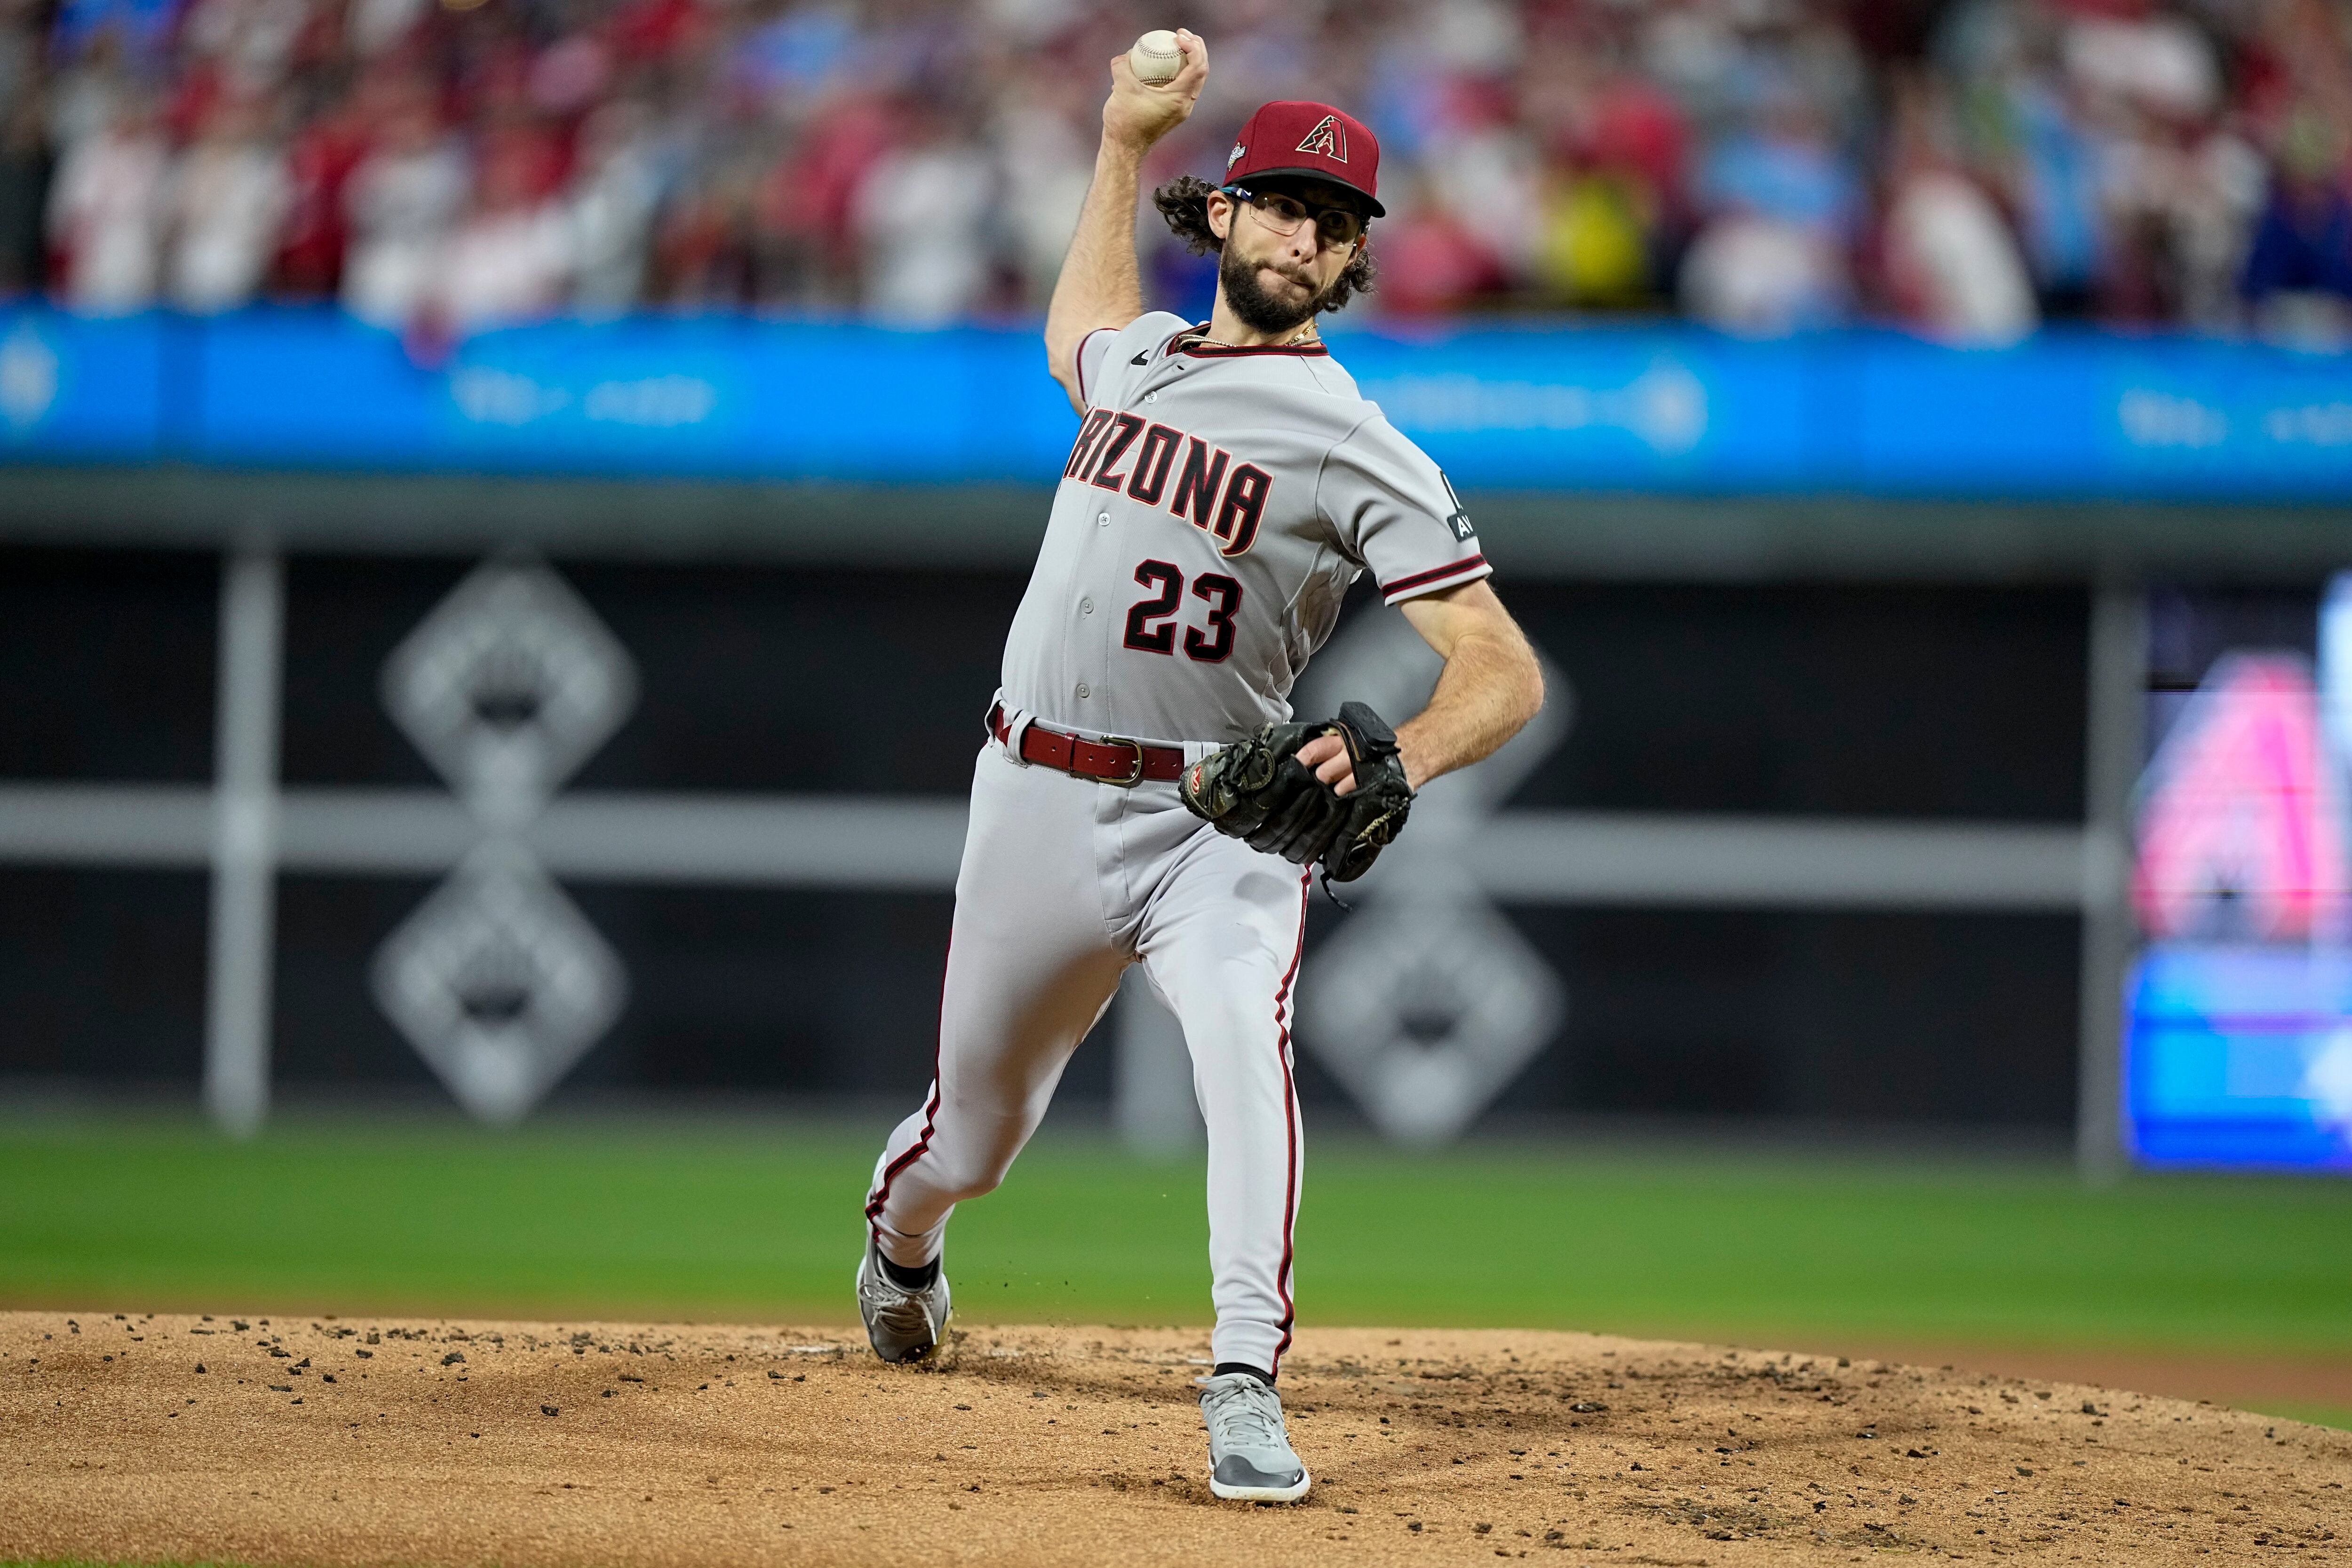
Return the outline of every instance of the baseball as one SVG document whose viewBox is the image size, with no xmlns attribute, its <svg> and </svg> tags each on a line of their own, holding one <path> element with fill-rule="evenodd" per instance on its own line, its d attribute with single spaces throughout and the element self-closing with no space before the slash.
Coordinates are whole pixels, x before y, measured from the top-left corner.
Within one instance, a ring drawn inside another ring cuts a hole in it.
<svg viewBox="0 0 2352 1568">
<path fill-rule="evenodd" d="M 1142 34 L 1129 50 L 1129 62 L 1137 80 L 1147 85 L 1165 84 L 1178 75 L 1184 63 L 1184 57 L 1175 34 L 1168 29 L 1155 29 Z"/>
</svg>

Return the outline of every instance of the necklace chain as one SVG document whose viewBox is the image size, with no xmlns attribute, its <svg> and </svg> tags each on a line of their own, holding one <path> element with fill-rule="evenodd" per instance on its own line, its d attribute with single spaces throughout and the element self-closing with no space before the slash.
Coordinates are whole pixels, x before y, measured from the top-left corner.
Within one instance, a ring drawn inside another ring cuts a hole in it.
<svg viewBox="0 0 2352 1568">
<path fill-rule="evenodd" d="M 1318 337 L 1315 323 L 1310 320 L 1290 337 L 1277 343 L 1250 345 L 1232 344 L 1212 338 L 1204 330 L 1193 334 L 1194 340 L 1212 346 L 1238 350 L 1257 347 L 1285 348 L 1297 345 Z"/>
</svg>

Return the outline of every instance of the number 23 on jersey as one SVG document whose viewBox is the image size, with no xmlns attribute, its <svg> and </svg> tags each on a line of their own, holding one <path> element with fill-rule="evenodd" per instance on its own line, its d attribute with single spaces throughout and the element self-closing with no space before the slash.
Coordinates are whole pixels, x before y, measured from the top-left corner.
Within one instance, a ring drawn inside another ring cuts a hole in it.
<svg viewBox="0 0 2352 1568">
<path fill-rule="evenodd" d="M 1182 612 L 1186 583 L 1180 568 L 1161 560 L 1145 559 L 1133 573 L 1135 581 L 1157 592 L 1134 603 L 1127 616 L 1123 646 L 1138 651 L 1173 656 L 1177 643 L 1177 619 Z M 1181 648 L 1188 658 L 1200 663 L 1222 663 L 1232 653 L 1234 642 L 1234 617 L 1244 597 L 1241 584 L 1231 576 L 1207 571 L 1192 580 L 1191 593 L 1209 605 L 1204 626 L 1184 628 Z"/>
</svg>

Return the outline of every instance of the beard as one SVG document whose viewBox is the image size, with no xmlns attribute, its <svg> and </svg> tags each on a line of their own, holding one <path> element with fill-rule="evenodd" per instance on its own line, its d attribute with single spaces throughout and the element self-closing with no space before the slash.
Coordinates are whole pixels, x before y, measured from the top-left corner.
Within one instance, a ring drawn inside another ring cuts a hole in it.
<svg viewBox="0 0 2352 1568">
<path fill-rule="evenodd" d="M 1331 289 L 1313 290 L 1297 303 L 1271 295 L 1258 279 L 1262 264 L 1239 257 L 1236 246 L 1227 244 L 1220 255 L 1219 279 L 1223 298 L 1236 318 L 1252 330 L 1271 335 L 1286 333 L 1302 326 L 1321 308 Z"/>
</svg>

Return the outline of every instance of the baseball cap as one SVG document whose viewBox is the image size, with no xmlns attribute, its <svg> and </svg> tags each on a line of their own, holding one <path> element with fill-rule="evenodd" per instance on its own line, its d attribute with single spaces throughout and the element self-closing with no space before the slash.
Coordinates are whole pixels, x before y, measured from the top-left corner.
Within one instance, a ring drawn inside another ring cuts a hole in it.
<svg viewBox="0 0 2352 1568">
<path fill-rule="evenodd" d="M 1363 198 L 1370 216 L 1382 216 L 1386 211 L 1375 195 L 1380 148 L 1371 131 L 1358 120 L 1331 106 L 1312 101 L 1279 100 L 1262 105 L 1244 126 L 1228 158 L 1225 181 L 1228 185 L 1275 175 L 1312 177 L 1348 188 Z"/>
</svg>

